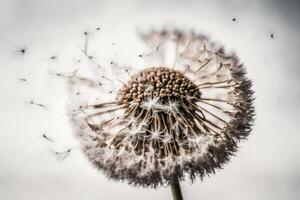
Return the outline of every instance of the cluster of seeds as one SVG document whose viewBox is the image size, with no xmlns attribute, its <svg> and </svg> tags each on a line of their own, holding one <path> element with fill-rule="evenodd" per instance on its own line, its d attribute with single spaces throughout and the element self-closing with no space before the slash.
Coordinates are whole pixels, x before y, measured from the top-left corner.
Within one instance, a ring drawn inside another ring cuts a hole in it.
<svg viewBox="0 0 300 200">
<path fill-rule="evenodd" d="M 201 93 L 195 84 L 179 71 L 164 67 L 153 67 L 141 71 L 132 77 L 124 87 L 120 89 L 118 97 L 118 104 L 128 105 L 124 116 L 129 116 L 133 118 L 135 122 L 128 125 L 128 129 L 124 128 L 113 140 L 113 146 L 118 149 L 124 146 L 128 145 L 126 149 L 129 151 L 133 150 L 136 155 L 144 155 L 154 151 L 153 157 L 156 159 L 164 159 L 171 155 L 174 156 L 180 156 L 180 146 L 184 152 L 191 149 L 186 145 L 188 142 L 187 135 L 198 135 L 203 134 L 202 130 L 198 128 L 197 123 L 202 125 L 201 117 L 195 109 L 197 107 L 195 103 L 200 99 Z M 189 124 L 186 124 L 178 115 L 184 115 Z M 130 136 L 130 143 L 125 138 Z M 165 161 L 160 161 L 164 166 Z M 134 132 L 134 134 L 128 134 L 128 132 Z M 138 126 L 141 128 L 132 128 Z"/>
<path fill-rule="evenodd" d="M 199 98 L 201 94 L 197 88 L 197 86 L 193 83 L 185 76 L 181 72 L 168 68 L 162 67 L 157 68 L 148 68 L 133 76 L 129 82 L 120 91 L 118 96 L 120 102 L 124 103 L 133 102 L 140 103 L 146 98 L 151 98 L 158 97 L 163 99 L 165 97 L 174 97 L 183 99 L 191 97 Z"/>
</svg>

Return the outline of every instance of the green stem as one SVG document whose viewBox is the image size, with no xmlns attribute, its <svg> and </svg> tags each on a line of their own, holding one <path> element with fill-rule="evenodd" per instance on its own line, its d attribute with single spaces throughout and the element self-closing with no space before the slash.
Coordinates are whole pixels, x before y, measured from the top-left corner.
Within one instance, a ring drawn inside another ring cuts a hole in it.
<svg viewBox="0 0 300 200">
<path fill-rule="evenodd" d="M 178 179 L 177 181 L 175 181 L 170 184 L 173 197 L 173 200 L 183 200 L 182 194 L 180 186 Z"/>
</svg>

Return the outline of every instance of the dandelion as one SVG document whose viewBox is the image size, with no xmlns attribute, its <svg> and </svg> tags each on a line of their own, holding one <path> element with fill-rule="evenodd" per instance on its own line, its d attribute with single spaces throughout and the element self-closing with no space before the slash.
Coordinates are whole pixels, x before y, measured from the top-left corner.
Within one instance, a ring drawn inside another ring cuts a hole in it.
<svg viewBox="0 0 300 200">
<path fill-rule="evenodd" d="M 108 177 L 117 180 L 125 180 L 129 183 L 135 185 L 155 187 L 163 185 L 171 185 L 175 198 L 182 199 L 179 183 L 188 177 L 193 181 L 197 176 L 201 179 L 221 168 L 237 150 L 237 143 L 242 139 L 246 139 L 251 130 L 253 122 L 254 112 L 251 82 L 246 76 L 245 68 L 239 62 L 235 55 L 226 53 L 220 45 L 212 42 L 205 36 L 191 32 L 183 32 L 179 30 L 163 30 L 161 31 L 151 31 L 141 35 L 145 42 L 154 48 L 147 54 L 142 54 L 141 59 L 150 60 L 149 66 L 138 71 L 129 77 L 125 75 L 122 80 L 128 79 L 117 91 L 110 94 L 112 101 L 93 103 L 88 103 L 74 107 L 69 107 L 69 112 L 72 123 L 81 142 L 83 151 L 95 166 L 105 172 Z M 159 66 L 151 66 L 151 61 L 163 58 Z"/>
</svg>

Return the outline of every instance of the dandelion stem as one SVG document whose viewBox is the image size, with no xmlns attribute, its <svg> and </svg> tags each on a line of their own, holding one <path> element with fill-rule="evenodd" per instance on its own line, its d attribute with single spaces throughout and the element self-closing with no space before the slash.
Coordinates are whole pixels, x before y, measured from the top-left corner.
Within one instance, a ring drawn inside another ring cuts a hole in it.
<svg viewBox="0 0 300 200">
<path fill-rule="evenodd" d="M 182 194 L 179 181 L 177 180 L 175 181 L 170 184 L 173 198 L 173 200 L 183 200 Z"/>
</svg>

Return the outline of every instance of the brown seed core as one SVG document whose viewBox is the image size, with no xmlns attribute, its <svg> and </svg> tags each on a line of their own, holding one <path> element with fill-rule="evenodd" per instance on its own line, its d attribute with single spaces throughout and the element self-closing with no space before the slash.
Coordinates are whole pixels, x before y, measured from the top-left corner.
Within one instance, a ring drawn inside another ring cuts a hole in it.
<svg viewBox="0 0 300 200">
<path fill-rule="evenodd" d="M 196 85 L 184 75 L 180 72 L 175 70 L 163 67 L 157 68 L 148 68 L 131 77 L 129 81 L 119 92 L 118 96 L 118 100 L 123 103 L 135 102 L 140 103 L 143 99 L 151 97 L 159 97 L 162 99 L 166 97 L 173 97 L 185 99 L 191 97 L 199 98 L 201 94 Z"/>
<path fill-rule="evenodd" d="M 127 128 L 123 128 L 113 140 L 113 144 L 117 149 L 124 145 L 123 140 L 130 131 L 138 126 L 138 132 L 131 135 L 131 144 L 127 147 L 128 151 L 134 150 L 136 154 L 141 155 L 153 150 L 156 158 L 164 158 L 169 155 L 178 156 L 180 155 L 179 147 L 181 146 L 186 151 L 194 151 L 188 145 L 188 137 L 193 137 L 202 133 L 199 125 L 203 123 L 203 116 L 201 112 L 196 110 L 197 107 L 196 102 L 201 98 L 201 93 L 195 84 L 181 72 L 168 68 L 162 67 L 157 68 L 148 68 L 132 76 L 126 85 L 119 90 L 118 98 L 119 104 L 127 105 L 124 116 L 129 117 L 133 117 L 134 122 L 129 124 Z M 149 108 L 144 104 L 157 97 L 159 98 L 159 106 Z M 172 101 L 176 106 L 168 107 Z"/>
</svg>

